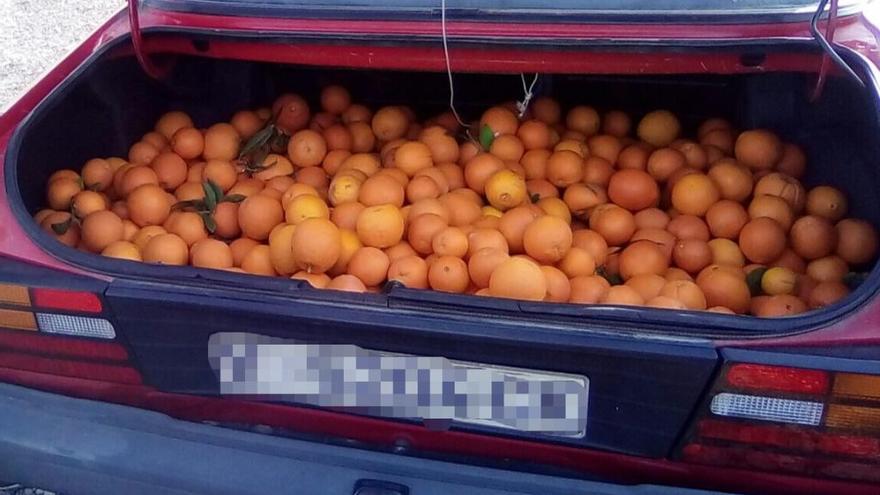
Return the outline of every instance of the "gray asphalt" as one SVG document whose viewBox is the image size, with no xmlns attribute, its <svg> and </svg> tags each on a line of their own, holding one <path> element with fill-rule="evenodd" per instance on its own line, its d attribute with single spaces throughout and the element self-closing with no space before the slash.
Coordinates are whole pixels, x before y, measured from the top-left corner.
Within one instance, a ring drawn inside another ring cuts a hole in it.
<svg viewBox="0 0 880 495">
<path fill-rule="evenodd" d="M 111 15 L 116 12 L 125 4 L 125 0 L 0 0 L 0 109 L 17 97 L 21 92 L 35 82 L 41 74 L 50 68 Z"/>
</svg>

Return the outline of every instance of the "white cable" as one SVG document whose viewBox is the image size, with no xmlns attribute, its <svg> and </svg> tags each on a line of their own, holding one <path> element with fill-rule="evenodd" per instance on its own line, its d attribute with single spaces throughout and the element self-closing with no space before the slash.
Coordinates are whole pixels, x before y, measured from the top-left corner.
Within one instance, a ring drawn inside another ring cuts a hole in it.
<svg viewBox="0 0 880 495">
<path fill-rule="evenodd" d="M 449 106 L 453 114 L 460 125 L 465 128 L 469 127 L 460 117 L 454 105 L 454 86 L 447 40 L 446 21 L 446 0 L 441 0 L 441 17 L 442 39 L 449 84 Z"/>
<path fill-rule="evenodd" d="M 524 92 L 524 97 L 522 101 L 517 101 L 516 104 L 518 111 L 518 116 L 521 120 L 528 109 L 529 104 L 533 96 L 533 89 L 539 77 L 539 73 L 535 73 L 531 85 L 527 86 L 524 74 L 520 73 Z"/>
</svg>

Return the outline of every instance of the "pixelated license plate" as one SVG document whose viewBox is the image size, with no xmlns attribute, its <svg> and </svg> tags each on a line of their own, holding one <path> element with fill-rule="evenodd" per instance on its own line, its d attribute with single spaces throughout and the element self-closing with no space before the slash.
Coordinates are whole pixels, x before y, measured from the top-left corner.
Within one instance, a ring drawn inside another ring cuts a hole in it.
<svg viewBox="0 0 880 495">
<path fill-rule="evenodd" d="M 209 339 L 209 361 L 218 378 L 221 394 L 246 395 L 250 398 L 313 405 L 373 416 L 458 422 L 566 437 L 583 437 L 586 433 L 589 379 L 584 376 L 496 366 L 450 360 L 446 358 L 406 355 L 364 349 L 353 345 L 308 344 L 249 333 L 215 333 Z"/>
</svg>

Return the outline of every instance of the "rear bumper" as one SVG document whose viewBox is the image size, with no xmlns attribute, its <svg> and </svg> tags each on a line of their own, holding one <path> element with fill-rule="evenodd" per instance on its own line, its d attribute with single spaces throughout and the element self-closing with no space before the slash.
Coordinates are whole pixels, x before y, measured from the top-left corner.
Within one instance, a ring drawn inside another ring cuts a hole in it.
<svg viewBox="0 0 880 495">
<path fill-rule="evenodd" d="M 0 480 L 70 494 L 172 494 L 193 493 L 234 494 L 294 493 L 351 494 L 358 479 L 382 480 L 407 486 L 413 495 L 460 493 L 475 494 L 532 493 L 539 494 L 658 495 L 719 493 L 646 485 L 628 486 L 483 468 L 268 436 L 176 420 L 158 413 L 128 407 L 61 396 L 0 383 Z"/>
</svg>

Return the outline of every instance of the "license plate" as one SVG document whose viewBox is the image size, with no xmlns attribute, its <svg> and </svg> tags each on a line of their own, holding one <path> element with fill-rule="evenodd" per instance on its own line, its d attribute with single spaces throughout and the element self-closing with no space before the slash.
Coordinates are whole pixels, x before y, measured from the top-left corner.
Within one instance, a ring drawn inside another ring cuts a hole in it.
<svg viewBox="0 0 880 495">
<path fill-rule="evenodd" d="M 341 344 L 310 344 L 247 333 L 215 333 L 209 339 L 209 361 L 219 381 L 221 394 L 248 396 L 252 398 L 324 407 L 372 416 L 454 422 L 565 437 L 583 437 L 586 433 L 589 379 L 583 376 L 451 360 L 441 357 L 416 356 L 379 351 Z"/>
</svg>

